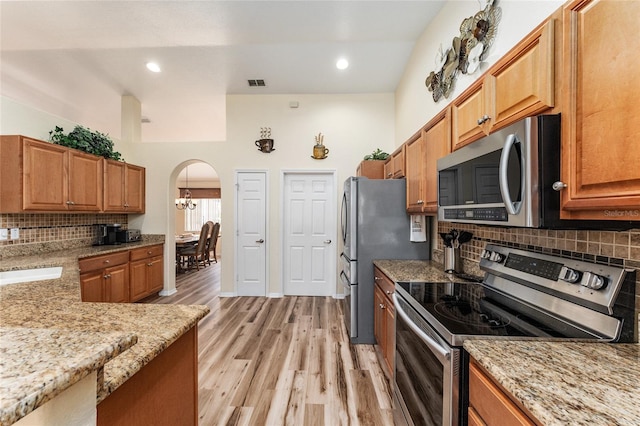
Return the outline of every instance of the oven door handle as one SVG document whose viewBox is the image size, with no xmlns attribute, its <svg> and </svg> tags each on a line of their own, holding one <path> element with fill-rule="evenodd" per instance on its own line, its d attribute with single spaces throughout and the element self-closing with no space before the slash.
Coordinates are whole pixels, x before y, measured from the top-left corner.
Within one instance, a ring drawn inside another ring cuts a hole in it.
<svg viewBox="0 0 640 426">
<path fill-rule="evenodd" d="M 434 339 L 425 333 L 416 325 L 411 320 L 407 314 L 402 308 L 398 302 L 398 298 L 394 292 L 393 296 L 396 312 L 399 313 L 402 318 L 407 324 L 429 348 L 443 365 L 450 360 L 450 352 L 437 343 Z"/>
<path fill-rule="evenodd" d="M 507 174 L 509 155 L 515 144 L 520 142 L 515 134 L 509 134 L 502 149 L 499 166 L 499 186 L 503 201 L 508 214 L 514 215 L 518 214 L 522 204 L 513 202 L 510 197 L 508 177 Z M 521 164 L 521 182 L 524 182 L 525 176 L 525 169 L 524 158 Z"/>
</svg>

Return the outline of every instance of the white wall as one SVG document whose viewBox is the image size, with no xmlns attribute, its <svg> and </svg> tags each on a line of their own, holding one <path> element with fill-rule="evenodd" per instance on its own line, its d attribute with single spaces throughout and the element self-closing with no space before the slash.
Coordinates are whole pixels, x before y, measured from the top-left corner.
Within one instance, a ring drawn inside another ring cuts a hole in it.
<svg viewBox="0 0 640 426">
<path fill-rule="evenodd" d="M 461 33 L 459 29 L 462 20 L 480 11 L 478 1 L 450 0 L 444 6 L 431 25 L 426 28 L 416 44 L 395 93 L 396 111 L 396 147 L 403 143 L 468 87 L 490 66 L 503 56 L 540 23 L 559 8 L 565 2 L 560 0 L 497 0 L 496 4 L 502 9 L 502 17 L 498 25 L 498 31 L 485 64 L 473 75 L 459 74 L 452 93 L 448 99 L 442 98 L 436 104 L 433 100 L 432 95 L 425 86 L 425 80 L 431 71 L 435 71 L 435 62 L 436 54 L 442 45 L 443 51 L 450 46 L 453 38 Z"/>
<path fill-rule="evenodd" d="M 211 165 L 220 177 L 223 207 L 222 220 L 229 236 L 235 222 L 234 209 L 234 178 L 236 171 L 245 169 L 266 170 L 269 174 L 269 228 L 270 272 L 268 293 L 281 293 L 280 216 L 280 174 L 282 170 L 305 169 L 337 170 L 339 184 L 355 172 L 356 166 L 363 157 L 378 147 L 390 152 L 394 141 L 393 94 L 362 95 L 230 95 L 227 100 L 227 141 L 206 143 L 139 143 L 132 146 L 136 163 L 147 167 L 147 214 L 129 218 L 130 227 L 139 227 L 146 233 L 160 233 L 173 235 L 175 231 L 175 208 L 173 204 L 175 181 L 178 171 L 190 161 L 201 160 Z M 234 274 L 235 255 L 232 238 L 226 238 L 222 248 L 223 263 L 221 289 L 223 293 L 235 292 Z M 271 127 L 275 150 L 268 155 L 258 151 L 254 141 L 260 138 L 260 127 Z M 330 152 L 326 160 L 315 160 L 311 158 L 315 135 L 321 132 L 325 136 L 324 143 Z M 289 108 L 289 101 L 299 101 L 299 109 Z M 341 195 L 341 187 L 336 191 Z"/>
<path fill-rule="evenodd" d="M 42 140 L 48 140 L 50 131 L 54 130 L 56 126 L 62 127 L 65 133 L 72 131 L 77 124 L 64 118 L 31 107 L 4 96 L 0 97 L 0 134 L 5 135 L 12 135 L 19 134 Z M 129 144 L 123 142 L 118 138 L 113 135 L 108 135 L 114 141 L 114 150 L 121 153 L 126 161 L 133 162 L 130 157 Z"/>
</svg>

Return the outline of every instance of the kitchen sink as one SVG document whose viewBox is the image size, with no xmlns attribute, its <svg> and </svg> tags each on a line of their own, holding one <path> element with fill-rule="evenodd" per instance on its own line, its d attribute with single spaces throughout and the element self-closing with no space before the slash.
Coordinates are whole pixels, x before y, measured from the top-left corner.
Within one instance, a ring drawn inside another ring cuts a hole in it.
<svg viewBox="0 0 640 426">
<path fill-rule="evenodd" d="M 8 271 L 0 272 L 0 286 L 10 284 L 20 283 L 60 278 L 63 267 L 49 267 L 47 268 L 40 268 L 20 270 Z"/>
</svg>

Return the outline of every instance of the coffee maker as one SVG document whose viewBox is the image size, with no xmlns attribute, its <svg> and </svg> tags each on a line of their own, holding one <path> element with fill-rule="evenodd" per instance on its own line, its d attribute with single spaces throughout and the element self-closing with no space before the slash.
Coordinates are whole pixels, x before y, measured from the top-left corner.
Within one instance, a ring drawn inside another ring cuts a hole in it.
<svg viewBox="0 0 640 426">
<path fill-rule="evenodd" d="M 98 233 L 97 240 L 95 245 L 116 245 L 121 243 L 117 241 L 117 234 L 121 228 L 121 224 L 98 224 Z"/>
</svg>

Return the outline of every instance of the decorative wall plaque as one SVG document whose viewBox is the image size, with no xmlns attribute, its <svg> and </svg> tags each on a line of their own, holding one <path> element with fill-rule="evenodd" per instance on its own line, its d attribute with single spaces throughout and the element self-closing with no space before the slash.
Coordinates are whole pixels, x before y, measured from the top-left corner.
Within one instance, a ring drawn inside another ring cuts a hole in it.
<svg viewBox="0 0 640 426">
<path fill-rule="evenodd" d="M 451 46 L 443 51 L 442 46 L 436 56 L 436 71 L 432 71 L 426 79 L 425 83 L 429 91 L 433 93 L 435 103 L 443 97 L 448 98 L 453 88 L 457 73 L 473 74 L 488 54 L 488 50 L 495 38 L 497 31 L 497 25 L 501 17 L 501 9 L 495 5 L 496 0 L 487 0 L 485 8 L 474 15 L 463 20 L 460 27 L 460 36 L 454 37 Z"/>
</svg>

